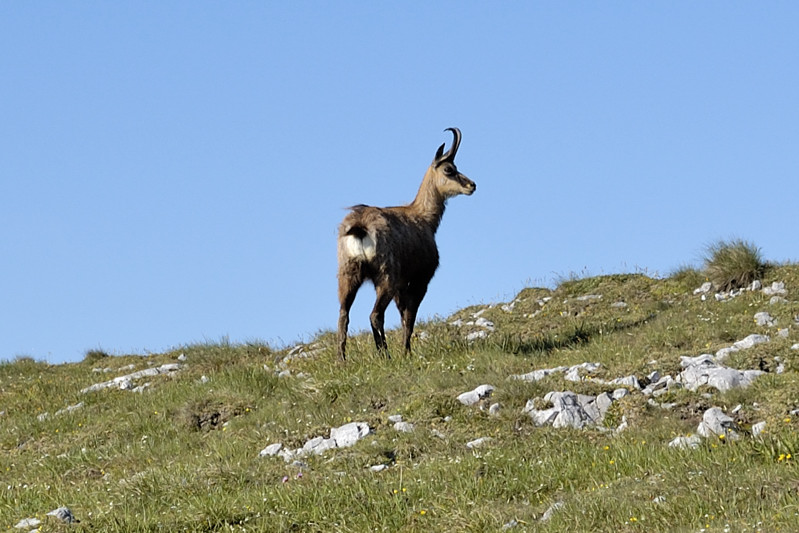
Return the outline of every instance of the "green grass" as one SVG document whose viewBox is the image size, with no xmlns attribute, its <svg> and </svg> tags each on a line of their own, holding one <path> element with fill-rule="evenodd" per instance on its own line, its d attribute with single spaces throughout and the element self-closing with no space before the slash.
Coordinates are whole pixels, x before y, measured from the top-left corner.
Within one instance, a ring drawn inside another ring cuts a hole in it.
<svg viewBox="0 0 799 533">
<path fill-rule="evenodd" d="M 113 357 L 92 349 L 83 362 L 55 366 L 23 358 L 0 365 L 0 528 L 9 529 L 24 517 L 42 518 L 41 531 L 143 532 L 148 531 L 497 531 L 515 519 L 515 531 L 793 531 L 799 517 L 799 417 L 789 413 L 799 407 L 799 351 L 789 349 L 799 338 L 794 318 L 799 310 L 799 265 L 781 265 L 764 272 L 763 285 L 784 280 L 789 303 L 770 305 L 767 295 L 748 291 L 724 303 L 691 294 L 704 279 L 700 272 L 685 268 L 663 280 L 636 274 L 566 279 L 556 289 L 528 288 L 519 293 L 511 313 L 498 306 L 473 306 L 447 319 L 420 323 L 412 356 L 402 356 L 399 332 L 389 333 L 390 361 L 376 353 L 369 335 L 353 338 L 346 364 L 336 361 L 334 334 L 322 331 L 312 342 L 322 346 L 316 356 L 288 362 L 291 377 L 277 377 L 276 370 L 287 351 L 259 344 L 193 344 L 165 354 Z M 614 405 L 606 421 L 610 427 L 626 417 L 630 428 L 616 436 L 599 428 L 575 430 L 535 427 L 521 411 L 527 401 L 555 389 L 594 394 L 614 388 L 591 382 L 573 383 L 556 374 L 536 384 L 507 379 L 509 375 L 589 361 L 603 364 L 597 376 L 606 379 L 634 374 L 641 379 L 653 370 L 676 375 L 680 356 L 712 353 L 752 333 L 770 334 L 772 342 L 730 355 L 729 364 L 743 369 L 785 363 L 786 373 L 763 375 L 750 388 L 722 393 L 712 390 L 670 392 L 664 399 L 677 405 L 669 411 L 652 406 L 637 392 Z M 301 467 L 258 455 L 261 449 L 276 441 L 293 448 L 348 421 L 367 421 L 374 433 L 352 447 L 304 459 Z M 768 432 L 758 439 L 745 435 L 738 441 L 707 440 L 696 450 L 674 450 L 666 444 L 676 436 L 694 433 L 705 409 L 717 405 L 729 413 L 739 404 L 736 420 L 744 430 L 765 419 Z M 142 393 L 110 389 L 81 395 L 84 387 L 136 370 L 175 361 L 183 353 L 187 360 L 179 373 L 146 378 L 152 385 Z M 498 416 L 456 402 L 457 395 L 484 383 L 497 387 L 491 400 L 503 406 Z M 471 329 L 448 324 L 479 311 L 496 325 L 492 335 L 469 344 L 463 337 Z M 68 527 L 43 514 L 66 504 L 82 522 Z M 387 417 L 397 413 L 417 427 L 413 433 L 397 433 Z M 755 326 L 753 314 L 766 309 L 778 320 L 773 328 Z M 479 437 L 492 437 L 485 446 L 470 451 L 464 444 Z M 564 504 L 546 523 L 539 519 L 556 501 Z M 81 409 L 55 416 L 55 411 L 84 401 Z M 789 328 L 788 339 L 777 338 L 779 328 Z M 369 466 L 389 465 L 380 473 Z"/>
</svg>

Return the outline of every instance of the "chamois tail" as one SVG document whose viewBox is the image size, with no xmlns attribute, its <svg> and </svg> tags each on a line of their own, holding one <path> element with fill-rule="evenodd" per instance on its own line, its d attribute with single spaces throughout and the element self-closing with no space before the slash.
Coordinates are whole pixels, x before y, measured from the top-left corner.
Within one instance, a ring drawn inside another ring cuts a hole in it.
<svg viewBox="0 0 799 533">
<path fill-rule="evenodd" d="M 367 228 L 361 225 L 356 224 L 347 229 L 340 238 L 343 249 L 348 258 L 360 261 L 371 261 L 376 256 L 376 240 L 369 232 Z"/>
</svg>

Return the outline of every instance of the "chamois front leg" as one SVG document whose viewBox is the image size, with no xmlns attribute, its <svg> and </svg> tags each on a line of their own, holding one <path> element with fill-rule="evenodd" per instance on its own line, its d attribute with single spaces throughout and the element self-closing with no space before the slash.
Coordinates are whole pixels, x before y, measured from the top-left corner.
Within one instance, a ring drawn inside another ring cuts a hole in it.
<svg viewBox="0 0 799 533">
<path fill-rule="evenodd" d="M 388 351 L 386 338 L 384 330 L 384 319 L 385 311 L 393 298 L 391 292 L 378 284 L 376 287 L 376 301 L 370 317 L 370 322 L 376 346 L 379 351 L 385 354 L 386 358 L 391 358 Z"/>
<path fill-rule="evenodd" d="M 409 285 L 396 299 L 396 303 L 401 315 L 403 329 L 404 345 L 406 354 L 411 352 L 411 340 L 419 307 L 423 299 L 426 292 L 426 285 L 421 287 Z"/>
</svg>

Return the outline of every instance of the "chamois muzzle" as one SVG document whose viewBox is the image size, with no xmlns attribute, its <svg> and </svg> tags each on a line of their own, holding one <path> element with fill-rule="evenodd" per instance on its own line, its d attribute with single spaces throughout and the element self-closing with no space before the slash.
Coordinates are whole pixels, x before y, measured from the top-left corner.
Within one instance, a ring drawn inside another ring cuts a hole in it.
<svg viewBox="0 0 799 533">
<path fill-rule="evenodd" d="M 476 190 L 476 186 L 475 182 L 466 177 L 461 175 L 463 180 L 463 185 L 466 192 L 464 194 L 468 196 L 473 194 Z"/>
</svg>

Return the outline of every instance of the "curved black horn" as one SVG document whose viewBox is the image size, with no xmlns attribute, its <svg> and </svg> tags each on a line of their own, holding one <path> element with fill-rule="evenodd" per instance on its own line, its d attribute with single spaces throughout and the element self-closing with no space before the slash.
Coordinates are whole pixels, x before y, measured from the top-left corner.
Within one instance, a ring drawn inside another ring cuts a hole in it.
<svg viewBox="0 0 799 533">
<path fill-rule="evenodd" d="M 454 137 L 452 145 L 450 149 L 442 158 L 443 159 L 453 160 L 458 150 L 461 139 L 461 134 L 460 129 L 453 127 L 443 130 L 446 131 L 451 131 Z"/>
</svg>

